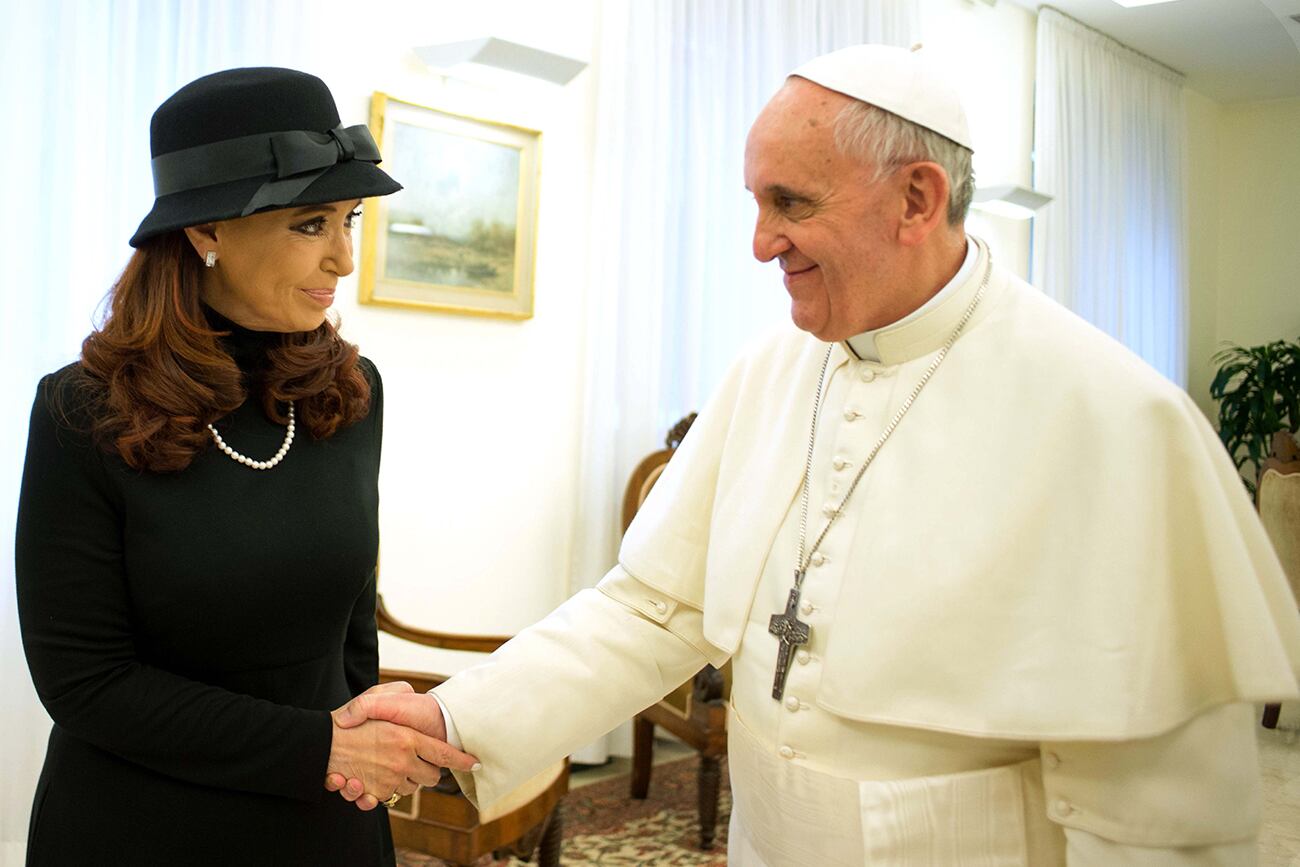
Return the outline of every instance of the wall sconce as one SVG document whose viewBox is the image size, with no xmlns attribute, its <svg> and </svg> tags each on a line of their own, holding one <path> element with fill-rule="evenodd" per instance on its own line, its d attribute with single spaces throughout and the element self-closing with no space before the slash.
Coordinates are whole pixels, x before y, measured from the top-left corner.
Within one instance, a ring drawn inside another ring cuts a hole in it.
<svg viewBox="0 0 1300 867">
<path fill-rule="evenodd" d="M 500 84 L 504 79 L 496 73 L 500 71 L 522 75 L 564 86 L 589 64 L 583 61 L 494 37 L 476 39 L 418 47 L 414 50 L 423 62 L 441 74 L 473 81 Z"/>
<path fill-rule="evenodd" d="M 1013 219 L 1026 220 L 1033 218 L 1036 211 L 1052 201 L 1052 196 L 1018 185 L 1007 184 L 981 188 L 977 188 L 973 197 L 972 208 L 994 215 Z"/>
</svg>

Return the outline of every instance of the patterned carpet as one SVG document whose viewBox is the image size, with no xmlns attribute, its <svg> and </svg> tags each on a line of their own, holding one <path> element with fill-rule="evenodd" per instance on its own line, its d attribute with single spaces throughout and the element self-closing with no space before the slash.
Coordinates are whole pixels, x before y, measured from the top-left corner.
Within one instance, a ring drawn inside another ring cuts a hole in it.
<svg viewBox="0 0 1300 867">
<path fill-rule="evenodd" d="M 562 860 L 564 867 L 640 867 L 645 864 L 660 867 L 725 867 L 727 828 L 731 805 L 727 771 L 724 760 L 716 842 L 711 852 L 699 851 L 696 800 L 697 759 L 690 757 L 654 767 L 649 797 L 643 801 L 632 800 L 628 794 L 629 778 L 625 775 L 575 789 L 563 801 L 565 830 Z M 398 850 L 398 867 L 437 867 L 445 862 L 408 850 Z M 519 867 L 524 863 L 514 859 L 501 861 L 485 858 L 476 867 Z"/>
</svg>

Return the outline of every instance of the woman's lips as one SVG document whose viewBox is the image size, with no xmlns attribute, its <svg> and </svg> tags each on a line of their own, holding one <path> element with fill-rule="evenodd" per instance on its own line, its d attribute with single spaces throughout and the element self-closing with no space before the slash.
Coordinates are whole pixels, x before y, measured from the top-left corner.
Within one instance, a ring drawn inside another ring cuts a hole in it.
<svg viewBox="0 0 1300 867">
<path fill-rule="evenodd" d="M 325 289 L 299 289 L 305 294 L 323 307 L 328 307 L 332 305 L 334 300 L 335 291 L 332 287 Z"/>
</svg>

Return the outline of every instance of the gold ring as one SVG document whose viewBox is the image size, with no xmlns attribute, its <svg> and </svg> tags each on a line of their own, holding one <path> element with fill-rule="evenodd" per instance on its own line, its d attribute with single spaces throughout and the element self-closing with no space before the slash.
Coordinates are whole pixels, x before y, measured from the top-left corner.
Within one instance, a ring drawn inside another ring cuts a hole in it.
<svg viewBox="0 0 1300 867">
<path fill-rule="evenodd" d="M 397 804 L 401 797 L 399 793 L 395 792 L 387 799 L 381 802 L 384 807 L 391 808 Z"/>
</svg>

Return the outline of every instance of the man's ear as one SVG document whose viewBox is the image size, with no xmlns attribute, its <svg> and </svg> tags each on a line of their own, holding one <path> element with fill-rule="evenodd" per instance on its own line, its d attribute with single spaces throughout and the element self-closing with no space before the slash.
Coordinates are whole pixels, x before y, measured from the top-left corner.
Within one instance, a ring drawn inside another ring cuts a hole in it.
<svg viewBox="0 0 1300 867">
<path fill-rule="evenodd" d="M 202 260 L 211 251 L 216 251 L 220 256 L 220 248 L 215 223 L 208 223 L 185 228 L 184 231 L 191 245 Z"/>
<path fill-rule="evenodd" d="M 903 179 L 904 208 L 899 227 L 899 242 L 904 246 L 917 246 L 923 243 L 934 230 L 947 220 L 950 183 L 946 172 L 939 164 L 932 162 L 918 162 L 904 167 L 900 173 Z"/>
</svg>

